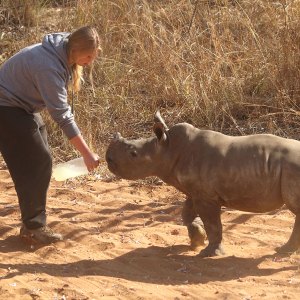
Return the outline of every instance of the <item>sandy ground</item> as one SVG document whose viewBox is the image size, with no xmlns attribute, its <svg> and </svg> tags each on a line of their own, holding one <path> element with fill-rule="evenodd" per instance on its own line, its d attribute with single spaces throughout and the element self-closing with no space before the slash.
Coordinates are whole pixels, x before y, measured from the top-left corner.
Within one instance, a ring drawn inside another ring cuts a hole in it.
<svg viewBox="0 0 300 300">
<path fill-rule="evenodd" d="M 154 299 L 294 299 L 299 299 L 300 291 L 300 255 L 296 254 L 286 257 L 275 254 L 274 247 L 283 244 L 289 237 L 294 219 L 292 214 L 284 209 L 272 214 L 252 214 L 229 210 L 223 210 L 222 219 L 224 226 L 224 246 L 227 252 L 226 256 L 202 259 L 196 256 L 197 252 L 190 250 L 187 232 L 181 221 L 181 210 L 184 196 L 168 185 L 148 185 L 144 183 L 121 180 L 105 180 L 98 176 L 61 183 L 52 181 L 48 201 L 48 223 L 53 229 L 64 234 L 64 241 L 39 248 L 23 244 L 18 237 L 20 222 L 19 210 L 13 184 L 7 171 L 3 167 L 0 176 L 0 299 Z"/>
</svg>

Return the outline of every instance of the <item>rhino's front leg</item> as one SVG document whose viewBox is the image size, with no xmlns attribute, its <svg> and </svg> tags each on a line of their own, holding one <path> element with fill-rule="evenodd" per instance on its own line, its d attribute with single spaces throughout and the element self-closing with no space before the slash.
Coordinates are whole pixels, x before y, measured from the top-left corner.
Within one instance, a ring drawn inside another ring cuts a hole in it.
<svg viewBox="0 0 300 300">
<path fill-rule="evenodd" d="M 182 212 L 182 216 L 183 222 L 187 227 L 191 243 L 191 248 L 194 250 L 200 246 L 203 246 L 206 238 L 206 234 L 202 220 L 197 215 L 194 208 L 192 200 L 188 197 L 184 204 Z"/>
<path fill-rule="evenodd" d="M 202 257 L 209 257 L 223 255 L 225 254 L 222 245 L 222 235 L 221 212 L 221 207 L 218 203 L 213 201 L 209 202 L 198 200 L 194 201 L 196 212 L 200 217 L 202 219 L 207 236 L 209 243 L 207 247 L 200 251 L 199 256 Z"/>
</svg>

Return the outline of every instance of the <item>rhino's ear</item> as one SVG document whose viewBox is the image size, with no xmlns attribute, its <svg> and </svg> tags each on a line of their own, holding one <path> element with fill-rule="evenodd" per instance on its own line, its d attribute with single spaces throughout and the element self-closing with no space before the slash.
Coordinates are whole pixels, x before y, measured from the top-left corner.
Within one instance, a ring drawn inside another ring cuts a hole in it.
<svg viewBox="0 0 300 300">
<path fill-rule="evenodd" d="M 113 139 L 115 141 L 119 141 L 122 137 L 120 133 L 118 132 L 114 134 Z"/>
<path fill-rule="evenodd" d="M 155 115 L 154 117 L 154 121 L 160 123 L 162 123 L 164 127 L 165 130 L 168 130 L 168 127 L 165 122 L 161 115 L 159 110 L 158 110 Z"/>
<path fill-rule="evenodd" d="M 167 136 L 165 130 L 164 124 L 160 123 L 161 122 L 156 122 L 153 126 L 153 130 L 155 134 L 156 135 L 159 142 L 161 143 L 166 141 L 167 140 Z"/>
</svg>

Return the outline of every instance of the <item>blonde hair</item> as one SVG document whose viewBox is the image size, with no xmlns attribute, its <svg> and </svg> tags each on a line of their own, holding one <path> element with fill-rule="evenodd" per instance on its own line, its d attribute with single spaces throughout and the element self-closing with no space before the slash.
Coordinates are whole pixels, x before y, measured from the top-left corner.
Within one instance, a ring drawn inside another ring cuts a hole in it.
<svg viewBox="0 0 300 300">
<path fill-rule="evenodd" d="M 101 50 L 100 39 L 96 29 L 90 26 L 84 26 L 71 33 L 68 38 L 67 47 L 67 51 L 68 57 L 70 57 L 72 50 L 82 51 L 82 52 L 86 51 Z M 83 67 L 76 64 L 72 65 L 72 85 L 73 91 L 77 92 L 80 90 Z M 89 76 L 93 89 L 93 80 L 92 75 L 93 63 L 92 63 L 89 74 Z"/>
</svg>

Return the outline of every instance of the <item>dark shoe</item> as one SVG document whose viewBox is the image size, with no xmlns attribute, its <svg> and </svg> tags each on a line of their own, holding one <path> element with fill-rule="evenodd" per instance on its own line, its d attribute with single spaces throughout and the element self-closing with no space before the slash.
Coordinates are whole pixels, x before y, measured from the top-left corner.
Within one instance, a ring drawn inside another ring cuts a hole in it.
<svg viewBox="0 0 300 300">
<path fill-rule="evenodd" d="M 28 243 L 33 244 L 49 244 L 54 242 L 61 241 L 63 238 L 61 234 L 55 233 L 48 227 L 46 226 L 36 229 L 28 229 L 23 225 L 20 230 L 20 235 L 21 239 Z"/>
</svg>

